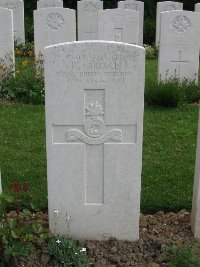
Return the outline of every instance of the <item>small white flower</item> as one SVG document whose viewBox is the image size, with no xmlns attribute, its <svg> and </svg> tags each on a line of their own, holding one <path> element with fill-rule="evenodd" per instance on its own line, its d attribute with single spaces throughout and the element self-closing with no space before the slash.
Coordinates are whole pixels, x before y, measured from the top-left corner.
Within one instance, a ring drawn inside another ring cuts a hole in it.
<svg viewBox="0 0 200 267">
<path fill-rule="evenodd" d="M 79 254 L 75 252 L 75 255 Z"/>
<path fill-rule="evenodd" d="M 79 251 L 82 252 L 86 252 L 86 248 L 83 248 Z"/>
<path fill-rule="evenodd" d="M 60 239 L 56 240 L 56 243 L 60 244 L 62 242 L 59 240 Z"/>
</svg>

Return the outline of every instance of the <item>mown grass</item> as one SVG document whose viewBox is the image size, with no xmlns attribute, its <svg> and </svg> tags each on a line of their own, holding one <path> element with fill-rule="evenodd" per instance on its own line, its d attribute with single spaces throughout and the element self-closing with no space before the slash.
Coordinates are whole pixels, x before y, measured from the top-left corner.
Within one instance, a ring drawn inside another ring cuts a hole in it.
<svg viewBox="0 0 200 267">
<path fill-rule="evenodd" d="M 145 107 L 144 128 L 143 162 L 142 181 L 142 190 L 141 207 L 143 212 L 154 212 L 160 210 L 168 210 L 175 211 L 184 208 L 191 209 L 191 204 L 193 184 L 196 144 L 199 105 L 187 105 L 178 109 L 168 108 L 169 109 L 159 108 Z M 43 206 L 47 207 L 46 151 L 45 148 L 45 129 L 44 106 L 38 106 L 0 103 L 0 164 L 2 173 L 3 187 L 6 190 L 12 181 L 29 182 L 31 191 L 35 198 L 39 198 Z M 146 69 L 146 85 L 150 79 L 156 79 L 156 75 L 157 61 L 152 60 L 147 62 Z"/>
</svg>

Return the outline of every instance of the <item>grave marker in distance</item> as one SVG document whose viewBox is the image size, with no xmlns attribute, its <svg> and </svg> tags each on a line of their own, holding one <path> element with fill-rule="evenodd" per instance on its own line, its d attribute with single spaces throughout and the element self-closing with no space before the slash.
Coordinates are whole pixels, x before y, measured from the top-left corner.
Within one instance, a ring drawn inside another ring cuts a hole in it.
<svg viewBox="0 0 200 267">
<path fill-rule="evenodd" d="M 79 41 L 86 40 L 98 40 L 98 12 L 99 10 L 103 10 L 103 2 L 99 0 L 83 0 L 77 2 L 77 6 L 78 26 L 78 39 Z"/>
<path fill-rule="evenodd" d="M 0 27 L 0 59 L 3 60 L 1 64 L 2 65 L 6 67 L 8 67 L 14 70 L 15 57 L 14 54 L 14 41 L 13 22 L 13 11 L 10 9 L 4 8 L 0 8 L 0 22 L 1 20 Z M 5 72 L 3 69 L 3 73 Z M 6 28 L 5 26 L 6 24 Z"/>
<path fill-rule="evenodd" d="M 75 10 L 65 8 L 53 7 L 43 8 L 34 11 L 34 32 L 35 50 L 35 54 L 37 59 L 41 53 L 43 56 L 45 46 L 52 45 L 58 43 L 70 42 L 76 40 L 76 29 L 75 14 Z"/>
<path fill-rule="evenodd" d="M 130 9 L 132 10 L 139 11 L 139 45 L 143 46 L 143 32 L 144 16 L 144 2 L 140 1 L 130 0 L 127 0 L 123 1 L 119 1 L 118 4 L 118 8 Z"/>
<path fill-rule="evenodd" d="M 120 42 L 124 42 L 138 45 L 139 43 L 139 12 L 137 11 L 125 9 L 106 9 L 108 10 L 103 10 L 98 12 L 98 36 L 99 40 L 113 41 Z"/>
<path fill-rule="evenodd" d="M 161 24 L 160 20 L 161 12 L 171 11 L 174 10 L 182 10 L 183 8 L 183 3 L 171 1 L 166 1 L 162 2 L 157 2 L 157 7 L 156 24 L 156 47 L 159 47 L 160 38 Z"/>
<path fill-rule="evenodd" d="M 161 81 L 169 81 L 170 79 L 177 78 L 181 82 L 185 80 L 198 82 L 199 56 L 199 41 L 200 31 L 199 27 L 200 21 L 200 14 L 196 12 L 186 11 L 173 11 L 169 12 L 165 12 L 161 13 L 161 33 L 160 37 L 159 58 L 158 79 Z"/>
<path fill-rule="evenodd" d="M 0 7 L 7 8 L 13 10 L 13 20 L 14 36 L 15 40 L 18 44 L 25 43 L 25 38 L 24 19 L 24 1 L 20 0 L 10 0 L 12 1 L 4 0 L 0 0 Z M 5 27 L 5 22 L 4 25 Z"/>
<path fill-rule="evenodd" d="M 54 7 L 63 7 L 63 1 L 61 0 L 41 0 L 37 1 L 37 9 L 41 8 Z"/>
</svg>

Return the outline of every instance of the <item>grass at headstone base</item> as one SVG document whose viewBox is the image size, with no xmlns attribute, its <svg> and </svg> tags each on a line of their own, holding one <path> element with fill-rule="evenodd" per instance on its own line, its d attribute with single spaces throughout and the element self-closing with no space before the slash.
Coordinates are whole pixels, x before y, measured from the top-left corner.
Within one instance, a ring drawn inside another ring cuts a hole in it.
<svg viewBox="0 0 200 267">
<path fill-rule="evenodd" d="M 143 160 L 142 183 L 142 196 L 141 207 L 143 212 L 154 212 L 160 210 L 169 211 L 176 211 L 184 208 L 191 209 L 191 205 L 193 184 L 195 157 L 199 105 L 187 105 L 178 109 L 168 108 L 169 109 L 159 108 L 145 107 L 144 126 L 144 139 Z M 47 209 L 46 149 L 45 151 L 45 123 L 44 106 L 39 106 L 4 103 L 0 103 L 0 162 L 3 184 L 5 191 L 13 181 L 28 182 L 32 193 L 35 198 L 39 198 L 43 207 Z"/>
</svg>

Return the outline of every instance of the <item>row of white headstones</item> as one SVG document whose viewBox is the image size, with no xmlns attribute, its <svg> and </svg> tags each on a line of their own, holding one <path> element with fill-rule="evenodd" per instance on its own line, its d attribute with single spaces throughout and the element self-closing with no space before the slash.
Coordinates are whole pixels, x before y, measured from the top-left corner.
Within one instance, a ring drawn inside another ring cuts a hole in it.
<svg viewBox="0 0 200 267">
<path fill-rule="evenodd" d="M 122 240 L 134 241 L 139 239 L 140 200 L 141 184 L 144 98 L 145 64 L 145 48 L 124 43 L 101 41 L 81 41 L 54 45 L 45 48 L 45 100 L 46 122 L 47 165 L 49 222 L 51 231 L 58 235 L 68 235 L 76 239 L 89 239 L 103 240 L 112 237 Z M 199 125 L 199 132 L 192 215 L 192 229 L 196 238 L 200 238 L 200 122 Z"/>
<path fill-rule="evenodd" d="M 50 228 L 55 234 L 68 235 L 80 239 L 105 239 L 113 237 L 123 240 L 137 240 L 139 235 L 140 200 L 141 182 L 144 97 L 145 63 L 145 49 L 141 47 L 123 43 L 100 41 L 85 41 L 59 44 L 47 47 L 44 51 L 45 61 L 45 96 L 48 186 L 49 216 Z M 162 14 L 161 24 L 168 29 L 165 39 L 167 57 L 166 62 L 172 49 L 176 45 L 171 41 L 178 35 L 182 43 L 183 51 L 189 51 L 190 57 L 196 57 L 196 52 L 199 48 L 196 35 L 199 39 L 198 27 L 200 14 L 184 11 L 173 11 Z M 193 203 L 192 224 L 195 237 L 200 237 L 200 141 L 198 141 L 197 159 Z M 49 17 L 48 24 L 44 18 L 46 27 L 51 29 L 57 23 Z M 183 54 L 182 50 L 178 50 L 178 64 L 182 65 L 181 61 Z M 160 41 L 160 51 L 165 46 Z M 174 59 L 170 64 L 177 64 Z M 13 14 L 8 9 L 6 13 Z M 57 11 L 52 13 L 60 15 Z M 82 0 L 85 4 L 88 0 Z M 162 41 L 162 30 L 160 39 Z"/>
<path fill-rule="evenodd" d="M 198 82 L 200 35 L 199 30 L 200 14 L 196 12 L 182 11 L 183 3 L 167 1 L 165 2 L 158 2 L 157 7 L 157 16 L 156 43 L 159 48 L 159 57 L 158 80 L 165 81 L 177 77 L 180 81 L 187 80 Z M 128 0 L 118 2 L 119 9 L 103 10 L 103 2 L 99 0 L 83 0 L 78 2 L 78 40 L 103 40 L 124 42 L 139 45 L 143 45 L 143 31 L 144 3 L 140 1 Z M 37 4 L 38 10 L 34 10 L 34 30 L 35 52 L 36 56 L 43 54 L 46 46 L 59 43 L 76 41 L 76 17 L 75 10 L 62 8 L 63 4 L 62 0 L 39 0 Z M 12 4 L 8 3 L 11 10 L 3 9 L 0 10 L 2 21 L 0 32 L 3 37 L 0 48 L 0 57 L 4 58 L 7 53 L 12 55 L 5 60 L 12 59 L 7 64 L 14 63 L 13 31 L 18 42 L 24 42 L 24 37 L 23 16 L 23 1 L 19 0 L 13 0 Z M 23 30 L 23 36 L 20 37 L 15 34 L 20 33 L 21 27 Z M 200 4 L 195 4 L 196 11 L 200 10 Z M 15 18 L 14 23 L 12 23 L 12 10 Z M 2 2 L 7 0 L 0 0 L 0 7 Z M 5 23 L 8 27 L 3 27 Z"/>
</svg>

